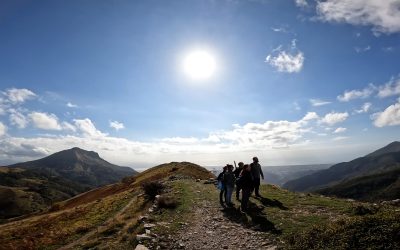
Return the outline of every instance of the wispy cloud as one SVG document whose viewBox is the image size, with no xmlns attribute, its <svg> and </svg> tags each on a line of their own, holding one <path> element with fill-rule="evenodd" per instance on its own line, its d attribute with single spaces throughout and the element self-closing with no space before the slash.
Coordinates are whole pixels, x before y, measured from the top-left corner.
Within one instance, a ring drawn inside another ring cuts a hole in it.
<svg viewBox="0 0 400 250">
<path fill-rule="evenodd" d="M 109 124 L 111 128 L 113 128 L 117 131 L 121 129 L 124 129 L 125 128 L 123 123 L 116 121 L 110 121 L 110 124 Z"/>
<path fill-rule="evenodd" d="M 291 43 L 290 51 L 285 51 L 281 49 L 281 46 L 273 50 L 271 55 L 270 53 L 266 58 L 264 62 L 268 63 L 278 71 L 280 72 L 293 73 L 297 73 L 302 70 L 305 58 L 303 52 L 297 49 L 296 40 L 295 38 Z"/>
<path fill-rule="evenodd" d="M 393 33 L 400 32 L 400 17 L 399 0 L 384 0 L 386 1 L 378 0 L 327 0 L 325 1 L 317 1 L 316 10 L 320 20 L 331 22 L 338 22 L 347 23 L 355 25 L 369 25 L 373 27 L 372 30 L 377 35 L 381 33 Z"/>
<path fill-rule="evenodd" d="M 25 128 L 28 124 L 28 120 L 25 116 L 24 114 L 23 114 L 19 111 L 15 109 L 9 109 L 8 112 L 10 113 L 9 118 L 11 124 L 21 129 Z"/>
<path fill-rule="evenodd" d="M 308 4 L 307 0 L 295 0 L 295 4 L 300 7 L 307 7 L 308 5 Z"/>
<path fill-rule="evenodd" d="M 311 99 L 309 100 L 311 104 L 311 105 L 317 107 L 317 106 L 321 106 L 331 104 L 331 102 L 322 100 L 320 99 Z"/>
<path fill-rule="evenodd" d="M 340 141 L 348 139 L 350 137 L 341 136 L 337 136 L 339 137 L 335 137 L 331 140 L 336 141 Z"/>
<path fill-rule="evenodd" d="M 371 50 L 371 46 L 369 44 L 368 46 L 362 47 L 354 47 L 354 49 L 357 53 L 361 53 Z"/>
<path fill-rule="evenodd" d="M 367 113 L 370 109 L 372 107 L 372 103 L 368 102 L 366 103 L 364 103 L 360 109 L 356 110 L 355 109 L 355 113 L 359 114 L 363 113 Z"/>
<path fill-rule="evenodd" d="M 72 102 L 67 102 L 66 106 L 72 108 L 77 108 L 78 106 L 78 105 L 70 103 Z"/>
<path fill-rule="evenodd" d="M 31 99 L 34 99 L 37 95 L 31 91 L 27 89 L 22 89 L 12 88 L 6 90 L 5 94 L 9 101 L 14 104 L 21 103 Z"/>
<path fill-rule="evenodd" d="M 361 90 L 349 90 L 351 91 L 346 90 L 342 95 L 337 96 L 337 99 L 342 102 L 347 102 L 354 99 L 363 99 L 368 97 L 372 95 L 376 88 L 373 84 L 370 84 L 369 86 Z"/>
<path fill-rule="evenodd" d="M 350 115 L 346 112 L 340 113 L 333 112 L 326 114 L 320 121 L 321 123 L 326 124 L 330 126 L 332 126 L 338 123 L 340 123 L 346 120 L 349 116 Z"/>
<path fill-rule="evenodd" d="M 378 95 L 378 97 L 383 98 L 396 95 L 400 95 L 400 78 L 396 78 L 392 77 L 389 82 L 381 86 L 379 86 Z"/>
<path fill-rule="evenodd" d="M 348 128 L 340 127 L 336 129 L 335 129 L 333 133 L 342 133 L 348 130 L 346 129 Z"/>
<path fill-rule="evenodd" d="M 59 123 L 57 116 L 53 114 L 51 114 L 40 112 L 31 112 L 28 116 L 32 121 L 33 125 L 37 128 L 47 130 L 61 130 L 62 128 Z"/>
</svg>

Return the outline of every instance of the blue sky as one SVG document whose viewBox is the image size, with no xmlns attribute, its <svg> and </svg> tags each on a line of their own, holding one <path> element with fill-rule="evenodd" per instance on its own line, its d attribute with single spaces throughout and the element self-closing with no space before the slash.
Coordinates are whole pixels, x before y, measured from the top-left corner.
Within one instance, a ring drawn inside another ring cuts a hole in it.
<svg viewBox="0 0 400 250">
<path fill-rule="evenodd" d="M 299 0 L 221 0 L 147 1 L 1 1 L 0 6 L 0 163 L 4 164 L 33 159 L 64 149 L 76 146 L 99 152 L 104 158 L 114 163 L 136 167 L 146 167 L 169 161 L 191 161 L 205 165 L 222 165 L 233 160 L 248 161 L 256 154 L 264 165 L 326 163 L 350 160 L 399 139 L 400 123 L 400 15 L 398 0 L 342 0 L 313 1 Z M 206 51 L 216 60 L 216 70 L 212 76 L 204 80 L 193 80 L 184 73 L 182 63 L 186 55 L 198 49 Z"/>
</svg>

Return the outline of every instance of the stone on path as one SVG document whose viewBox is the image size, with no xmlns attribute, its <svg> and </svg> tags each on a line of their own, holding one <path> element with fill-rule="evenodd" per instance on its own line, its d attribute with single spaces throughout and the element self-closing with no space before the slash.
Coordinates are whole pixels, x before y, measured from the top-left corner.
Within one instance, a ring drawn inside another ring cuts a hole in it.
<svg viewBox="0 0 400 250">
<path fill-rule="evenodd" d="M 149 250 L 147 247 L 141 244 L 138 244 L 135 249 L 136 250 Z"/>
</svg>

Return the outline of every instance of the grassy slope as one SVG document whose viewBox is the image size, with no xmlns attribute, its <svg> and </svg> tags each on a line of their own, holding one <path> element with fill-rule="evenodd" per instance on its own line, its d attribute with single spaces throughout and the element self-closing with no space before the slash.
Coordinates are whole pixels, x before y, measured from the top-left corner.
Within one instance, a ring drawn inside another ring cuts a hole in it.
<svg viewBox="0 0 400 250">
<path fill-rule="evenodd" d="M 218 206 L 218 192 L 214 185 L 207 185 L 202 182 L 196 182 L 195 179 L 207 179 L 211 177 L 208 171 L 190 163 L 172 163 L 153 168 L 134 177 L 125 179 L 123 183 L 98 189 L 72 199 L 59 205 L 60 211 L 45 214 L 6 224 L 0 226 L 0 249 L 53 249 L 78 239 L 89 232 L 94 233 L 80 243 L 80 248 L 101 247 L 116 249 L 130 249 L 137 244 L 135 234 L 143 232 L 143 225 L 138 220 L 139 216 L 145 214 L 152 203 L 146 200 L 142 194 L 140 186 L 145 182 L 157 180 L 163 180 L 168 187 L 166 192 L 179 199 L 179 205 L 175 210 L 161 209 L 152 214 L 150 220 L 160 223 L 165 222 L 164 226 L 157 227 L 155 232 L 160 235 L 174 235 L 181 227 L 182 223 L 196 223 L 191 220 L 195 205 L 205 199 L 212 201 L 214 205 Z M 370 208 L 370 204 L 312 195 L 289 192 L 271 185 L 263 185 L 261 189 L 264 199 L 251 198 L 251 207 L 250 212 L 240 218 L 243 223 L 260 228 L 268 238 L 273 238 L 281 246 L 285 248 L 302 249 L 330 246 L 329 237 L 330 232 L 335 232 L 340 239 L 347 245 L 346 230 L 353 228 L 359 228 L 365 221 L 369 221 L 368 228 L 376 231 L 376 242 L 383 238 L 392 239 L 392 230 L 387 232 L 381 231 L 382 225 L 391 226 L 394 230 L 398 224 L 399 211 L 392 207 Z M 362 240 L 370 238 L 371 233 L 362 231 L 357 237 Z M 122 207 L 127 208 L 121 212 Z M 375 215 L 367 215 L 371 212 Z M 368 214 L 362 216 L 357 214 Z M 314 245 L 305 245 L 310 243 Z"/>
<path fill-rule="evenodd" d="M 53 249 L 71 242 L 79 238 L 83 235 L 93 230 L 100 229 L 86 244 L 108 243 L 107 237 L 117 232 L 121 232 L 116 239 L 123 241 L 123 246 L 130 247 L 135 241 L 131 238 L 133 233 L 140 229 L 136 218 L 149 206 L 149 202 L 144 199 L 140 194 L 142 184 L 149 181 L 167 179 L 170 175 L 181 176 L 191 176 L 194 178 L 206 179 L 212 176 L 208 171 L 196 165 L 189 163 L 172 163 L 157 167 L 130 178 L 125 178 L 122 183 L 107 186 L 93 190 L 63 202 L 56 204 L 53 208 L 55 211 L 17 221 L 11 222 L 0 226 L 0 249 Z M 131 206 L 127 207 L 123 214 L 117 214 L 131 199 L 135 199 Z"/>
</svg>

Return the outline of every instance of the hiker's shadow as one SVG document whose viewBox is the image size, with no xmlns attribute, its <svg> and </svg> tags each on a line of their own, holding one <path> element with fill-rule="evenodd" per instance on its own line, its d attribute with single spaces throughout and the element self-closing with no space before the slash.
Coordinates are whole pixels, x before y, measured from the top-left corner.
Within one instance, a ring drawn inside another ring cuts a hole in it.
<svg viewBox="0 0 400 250">
<path fill-rule="evenodd" d="M 232 221 L 248 226 L 253 226 L 256 230 L 266 232 L 270 232 L 276 234 L 281 234 L 281 230 L 277 229 L 274 224 L 274 223 L 267 219 L 267 215 L 262 212 L 263 208 L 258 206 L 255 204 L 249 201 L 248 208 L 245 213 L 241 212 L 239 207 L 228 207 L 223 210 L 224 216 Z"/>
<path fill-rule="evenodd" d="M 288 210 L 288 208 L 287 207 L 283 205 L 283 203 L 278 200 L 274 199 L 273 200 L 263 197 L 259 196 L 254 198 L 258 200 L 265 206 L 273 207 L 277 207 L 282 210 Z"/>
</svg>

